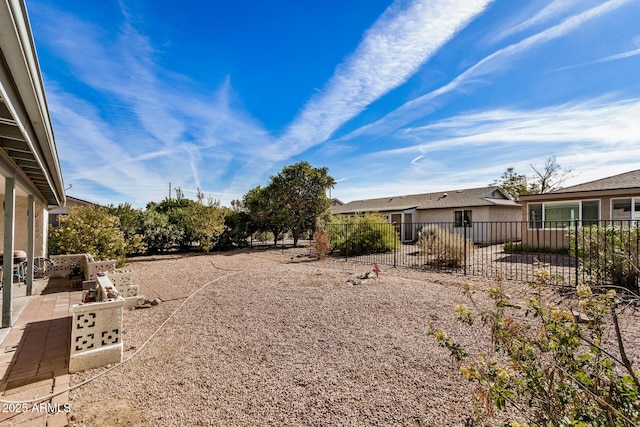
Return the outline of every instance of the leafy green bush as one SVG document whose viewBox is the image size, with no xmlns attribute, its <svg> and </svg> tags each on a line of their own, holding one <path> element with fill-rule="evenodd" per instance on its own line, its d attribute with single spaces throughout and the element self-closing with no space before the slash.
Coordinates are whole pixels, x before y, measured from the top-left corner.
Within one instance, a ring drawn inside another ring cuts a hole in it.
<svg viewBox="0 0 640 427">
<path fill-rule="evenodd" d="M 48 244 L 49 253 L 53 255 L 66 254 L 87 253 L 92 255 L 97 260 L 115 259 L 119 266 L 123 265 L 126 252 L 126 244 L 123 233 L 120 229 L 120 221 L 117 217 L 108 213 L 107 209 L 94 205 L 83 207 L 70 207 L 68 215 L 60 217 L 60 227 L 49 227 Z"/>
<path fill-rule="evenodd" d="M 273 233 L 269 231 L 258 231 L 253 234 L 253 238 L 261 243 L 264 243 L 268 241 L 274 241 L 275 237 Z"/>
<path fill-rule="evenodd" d="M 506 242 L 503 246 L 503 251 L 506 253 L 548 253 L 569 254 L 569 248 L 556 248 L 541 246 L 533 246 L 525 245 L 520 242 Z"/>
<path fill-rule="evenodd" d="M 337 215 L 333 216 L 327 227 L 329 234 L 331 243 L 334 249 L 343 255 L 352 256 L 365 254 L 389 252 L 400 247 L 399 237 L 393 224 L 389 224 L 386 219 L 375 213 L 369 213 L 362 216 L 349 216 Z"/>
<path fill-rule="evenodd" d="M 120 229 L 123 233 L 125 239 L 126 247 L 125 251 L 127 255 L 139 254 L 145 252 L 147 248 L 143 241 L 142 230 L 142 222 L 143 214 L 142 210 L 133 208 L 129 203 L 117 205 L 117 207 L 108 205 L 107 210 L 110 214 L 119 218 L 120 224 Z"/>
<path fill-rule="evenodd" d="M 182 232 L 178 227 L 170 222 L 168 215 L 164 214 L 152 209 L 148 209 L 143 212 L 142 219 L 142 227 L 143 241 L 147 247 L 147 252 L 152 253 L 165 252 L 174 249 L 182 239 Z"/>
<path fill-rule="evenodd" d="M 225 219 L 226 209 L 219 206 L 212 202 L 205 204 L 199 200 L 191 205 L 184 211 L 183 223 L 185 231 L 190 237 L 190 245 L 197 241 L 200 250 L 208 253 L 217 244 L 218 240 L 225 230 Z"/>
<path fill-rule="evenodd" d="M 473 243 L 470 239 L 466 239 L 462 234 L 452 232 L 448 229 L 437 224 L 428 224 L 421 229 L 418 233 L 418 246 L 425 254 L 430 263 L 438 266 L 458 268 L 464 266 L 465 260 L 465 249 L 468 257 L 473 252 Z"/>
<path fill-rule="evenodd" d="M 476 312 L 490 331 L 491 353 L 470 358 L 468 351 L 433 325 L 429 325 L 429 331 L 435 338 L 437 343 L 448 350 L 463 376 L 476 386 L 475 395 L 477 399 L 476 415 L 481 425 L 488 425 L 498 409 L 511 421 L 498 424 L 508 426 L 631 426 L 640 424 L 640 372 L 634 372 L 625 352 L 615 307 L 615 290 L 595 296 L 588 285 L 578 285 L 577 290 L 580 307 L 589 323 L 580 324 L 570 310 L 544 306 L 534 297 L 530 297 L 526 313 L 532 315 L 533 321 L 525 323 L 513 314 L 515 309 L 500 286 L 487 288 L 487 294 L 493 302 L 493 308 L 482 310 L 476 303 L 470 288 L 466 287 L 464 291 L 474 307 L 474 312 L 461 303 L 455 307 L 459 322 L 469 326 L 475 322 Z M 618 356 L 612 348 L 603 349 L 603 343 L 608 319 L 612 320 L 618 341 Z M 549 273 L 545 271 L 536 276 L 538 287 L 547 282 Z"/>
<path fill-rule="evenodd" d="M 578 257 L 580 261 L 580 268 L 584 273 L 585 281 L 591 284 L 611 284 L 625 287 L 633 291 L 638 292 L 638 279 L 640 275 L 638 254 L 640 247 L 640 228 L 636 226 L 628 227 L 591 225 L 577 229 L 568 231 L 571 245 L 571 254 Z"/>
<path fill-rule="evenodd" d="M 216 246 L 217 249 L 222 250 L 227 250 L 237 248 L 242 248 L 248 246 L 247 238 L 249 237 L 250 219 L 248 213 L 237 210 L 227 210 L 224 222 L 225 224 L 225 230 L 221 236 Z"/>
</svg>

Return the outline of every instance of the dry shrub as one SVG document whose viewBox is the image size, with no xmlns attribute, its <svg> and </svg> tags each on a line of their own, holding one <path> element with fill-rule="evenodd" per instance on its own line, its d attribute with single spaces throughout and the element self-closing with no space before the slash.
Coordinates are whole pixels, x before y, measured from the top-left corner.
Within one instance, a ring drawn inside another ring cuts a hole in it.
<svg viewBox="0 0 640 427">
<path fill-rule="evenodd" d="M 325 230 L 321 229 L 317 229 L 314 234 L 313 252 L 316 257 L 320 259 L 324 259 L 328 255 L 332 249 L 330 238 L 329 234 Z"/>
<path fill-rule="evenodd" d="M 422 228 L 418 234 L 418 246 L 429 258 L 429 262 L 435 265 L 446 267 L 462 267 L 465 262 L 465 244 L 467 257 L 471 254 L 473 249 L 473 242 L 469 239 L 465 239 L 463 235 L 451 231 L 447 228 L 444 228 L 437 224 L 429 224 Z"/>
</svg>

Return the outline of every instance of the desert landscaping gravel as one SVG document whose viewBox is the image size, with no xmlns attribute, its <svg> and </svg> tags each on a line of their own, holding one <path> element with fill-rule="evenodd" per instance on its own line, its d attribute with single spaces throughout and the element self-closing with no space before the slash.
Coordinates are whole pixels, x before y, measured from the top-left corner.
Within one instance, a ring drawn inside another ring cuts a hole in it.
<svg viewBox="0 0 640 427">
<path fill-rule="evenodd" d="M 360 282 L 359 276 L 369 271 L 372 266 L 332 260 L 311 260 L 306 249 L 235 252 L 231 254 L 197 255 L 171 255 L 134 259 L 125 267 L 134 271 L 134 282 L 150 287 L 161 284 L 193 297 L 164 301 L 155 307 L 124 311 L 124 359 L 132 359 L 71 393 L 71 426 L 251 426 L 284 425 L 327 426 L 464 426 L 473 415 L 473 392 L 469 383 L 458 374 L 449 357 L 426 332 L 426 325 L 434 323 L 474 352 L 488 352 L 481 325 L 470 330 L 456 323 L 454 305 L 467 302 L 459 289 L 466 281 L 479 291 L 495 283 L 475 278 L 383 267 L 379 277 Z M 622 317 L 631 357 L 638 366 L 640 333 L 636 310 L 628 309 Z M 514 301 L 521 299 L 528 289 L 525 284 L 512 282 L 503 284 Z M 99 368 L 72 375 L 72 384 L 77 384 L 106 370 Z M 549 291 L 546 297 L 561 305 L 566 300 Z M 488 301 L 478 291 L 478 302 L 487 307 Z M 166 324 L 152 337 L 165 320 Z"/>
</svg>

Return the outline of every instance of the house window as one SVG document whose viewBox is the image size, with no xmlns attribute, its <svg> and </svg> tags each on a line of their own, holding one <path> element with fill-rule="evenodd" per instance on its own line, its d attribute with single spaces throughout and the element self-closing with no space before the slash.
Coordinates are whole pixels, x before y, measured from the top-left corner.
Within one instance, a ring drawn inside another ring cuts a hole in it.
<svg viewBox="0 0 640 427">
<path fill-rule="evenodd" d="M 583 201 L 582 204 L 581 220 L 583 226 L 598 225 L 600 212 L 600 202 L 597 200 L 591 200 L 589 201 Z"/>
<path fill-rule="evenodd" d="M 575 220 L 579 219 L 579 210 L 580 202 L 567 202 L 563 203 L 549 203 L 544 205 L 544 228 L 565 228 L 573 224 Z"/>
<path fill-rule="evenodd" d="M 543 210 L 543 205 L 540 203 L 533 204 L 528 204 L 528 213 L 529 229 L 537 229 L 542 228 L 543 214 L 542 216 Z"/>
<path fill-rule="evenodd" d="M 560 229 L 568 227 L 574 224 L 576 220 L 581 221 L 581 225 L 588 225 L 597 224 L 599 220 L 600 206 L 599 200 L 589 200 L 585 201 L 552 202 L 544 203 L 533 203 L 528 205 L 528 225 L 530 229 Z"/>
<path fill-rule="evenodd" d="M 640 220 L 640 197 L 634 198 L 612 199 L 612 207 L 611 218 L 614 220 Z"/>
<path fill-rule="evenodd" d="M 459 210 L 454 212 L 454 227 L 464 227 L 462 226 L 470 227 L 472 220 L 472 210 Z"/>
</svg>

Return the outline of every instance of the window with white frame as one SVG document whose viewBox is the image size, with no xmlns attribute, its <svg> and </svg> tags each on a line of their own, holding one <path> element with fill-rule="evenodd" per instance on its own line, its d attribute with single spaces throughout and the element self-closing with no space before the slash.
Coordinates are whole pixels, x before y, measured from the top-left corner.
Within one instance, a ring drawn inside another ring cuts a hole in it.
<svg viewBox="0 0 640 427">
<path fill-rule="evenodd" d="M 633 197 L 631 198 L 627 198 L 611 199 L 611 220 L 640 220 L 640 197 Z"/>
<path fill-rule="evenodd" d="M 582 225 L 588 225 L 595 224 L 599 221 L 600 205 L 600 200 L 571 201 L 538 203 L 532 203 L 528 204 L 528 227 L 531 229 L 537 229 L 541 228 L 548 229 L 560 229 L 569 227 L 577 221 Z"/>
</svg>

